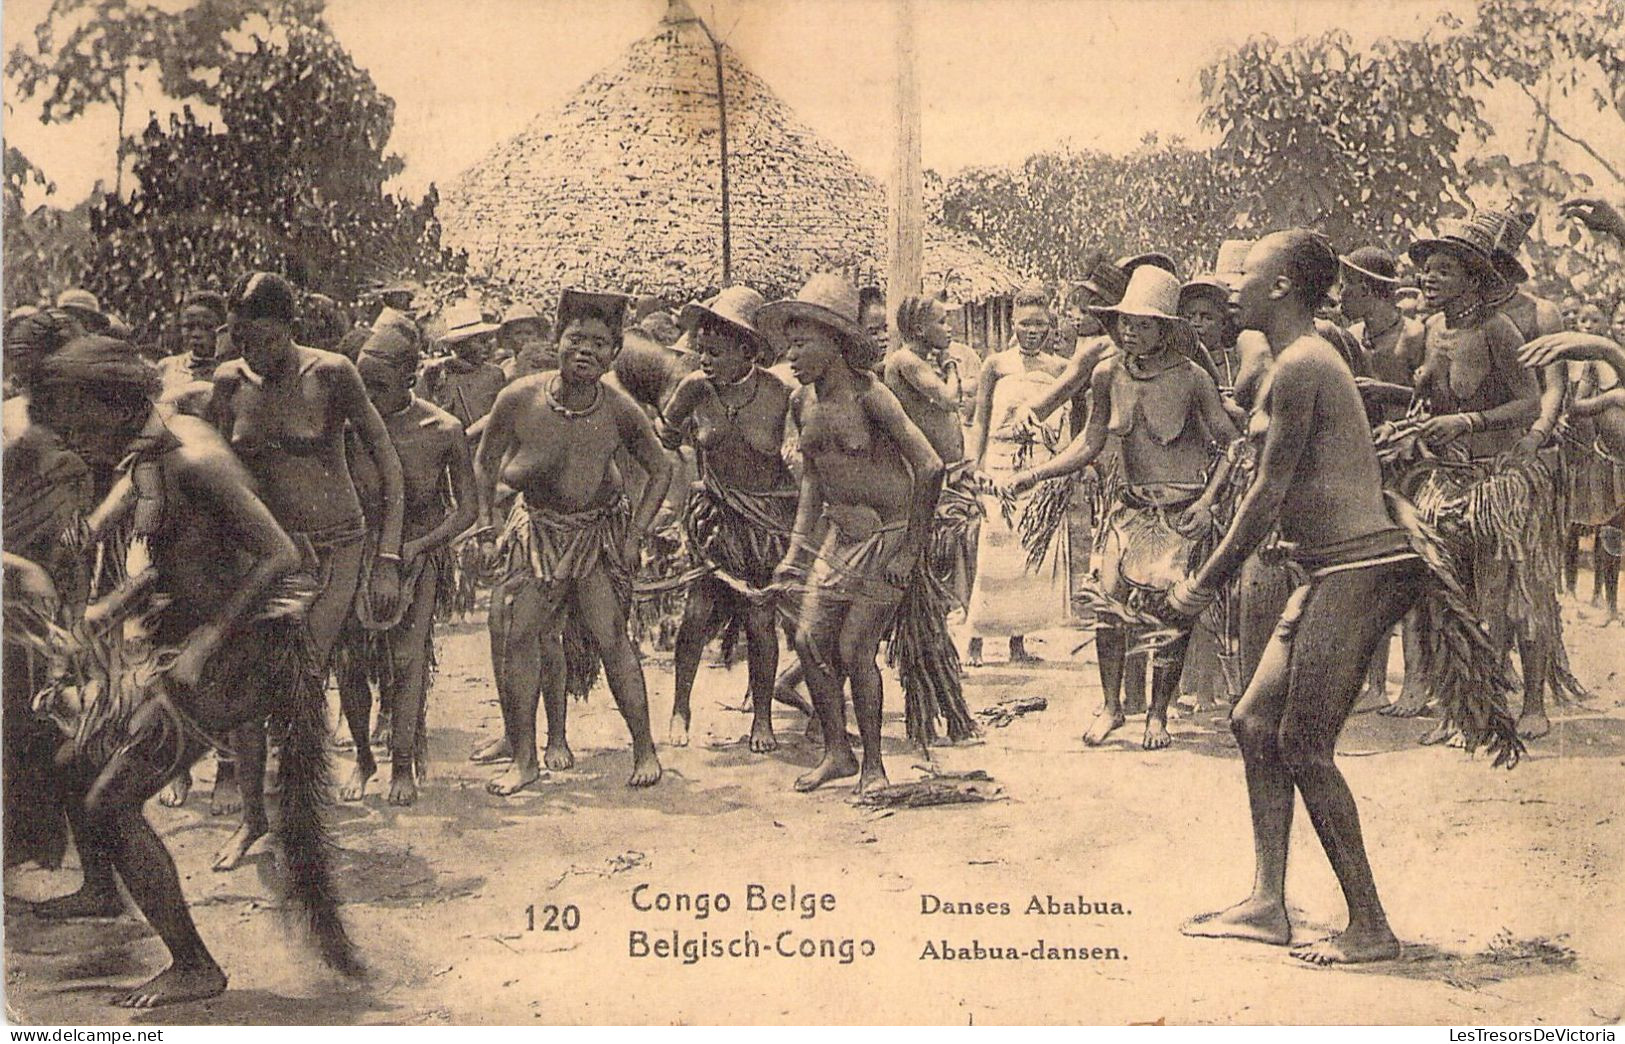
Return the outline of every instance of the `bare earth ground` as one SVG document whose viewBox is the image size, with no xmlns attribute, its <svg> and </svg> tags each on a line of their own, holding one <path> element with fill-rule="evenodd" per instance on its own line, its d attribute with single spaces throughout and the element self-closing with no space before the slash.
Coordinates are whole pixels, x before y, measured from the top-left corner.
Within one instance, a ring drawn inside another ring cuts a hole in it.
<svg viewBox="0 0 1625 1044">
<path fill-rule="evenodd" d="M 1181 921 L 1241 898 L 1251 879 L 1251 849 L 1240 761 L 1221 717 L 1184 711 L 1170 751 L 1142 752 L 1136 718 L 1100 750 L 1079 744 L 1099 695 L 1090 647 L 1071 657 L 1079 632 L 1050 632 L 1034 650 L 1053 662 L 1018 670 L 998 661 L 969 674 L 966 693 L 974 709 L 1023 694 L 1047 697 L 1049 708 L 988 731 L 984 743 L 934 752 L 942 768 L 987 770 L 1007 800 L 882 813 L 852 807 L 846 785 L 800 796 L 789 785 L 815 758 L 797 713 L 779 708 L 780 752 L 756 756 L 735 741 L 746 732 L 743 667 L 700 670 L 693 747 L 664 745 L 672 692 L 669 659 L 647 658 L 654 716 L 667 777 L 652 791 L 629 791 L 626 732 L 605 689 L 571 708 L 578 766 L 511 800 L 485 794 L 490 769 L 467 762 L 468 751 L 499 728 L 482 628 L 473 623 L 442 629 L 442 665 L 430 712 L 434 774 L 415 809 L 389 808 L 385 767 L 364 802 L 335 811 L 347 919 L 373 970 L 364 985 L 343 985 L 281 921 L 276 846 L 264 843 L 239 871 L 213 874 L 208 861 L 231 827 L 206 809 L 210 762 L 184 809 L 150 808 L 177 859 L 201 932 L 232 979 L 223 997 L 143 1014 L 107 1006 L 112 993 L 159 970 L 164 951 L 138 917 L 51 925 L 28 914 L 25 903 L 75 888 L 77 870 L 12 872 L 6 879 L 6 995 L 13 1021 L 62 1024 L 135 1023 L 931 1022 L 1612 1024 L 1625 1012 L 1625 811 L 1625 668 L 1620 625 L 1599 629 L 1594 609 L 1565 607 L 1577 674 L 1598 693 L 1592 707 L 1563 709 L 1552 732 L 1513 773 L 1413 742 L 1426 724 L 1359 712 L 1342 736 L 1340 760 L 1359 801 L 1378 882 L 1406 951 L 1400 961 L 1348 971 L 1308 968 L 1268 945 L 1183 938 Z M 1342 926 L 1343 904 L 1305 816 L 1299 813 L 1288 886 L 1301 939 Z M 749 932 L 766 950 L 759 958 L 631 958 L 631 931 L 667 936 L 730 938 Z M 922 960 L 927 943 L 1031 948 L 1040 938 L 1053 945 L 1116 947 L 1122 960 Z M 631 891 L 646 882 L 650 891 L 728 892 L 732 908 L 709 916 L 633 910 Z M 836 909 L 814 915 L 744 909 L 751 882 L 775 891 L 834 893 Z M 894 783 L 914 777 L 920 758 L 902 743 L 901 692 L 888 676 L 887 760 Z M 852 960 L 777 956 L 780 933 L 793 953 L 803 938 L 873 940 L 874 955 Z M 1119 915 L 1026 916 L 1030 895 L 1122 903 Z M 1008 901 L 1010 916 L 923 916 L 921 892 L 957 901 Z M 548 906 L 576 908 L 576 930 L 547 930 Z"/>
</svg>

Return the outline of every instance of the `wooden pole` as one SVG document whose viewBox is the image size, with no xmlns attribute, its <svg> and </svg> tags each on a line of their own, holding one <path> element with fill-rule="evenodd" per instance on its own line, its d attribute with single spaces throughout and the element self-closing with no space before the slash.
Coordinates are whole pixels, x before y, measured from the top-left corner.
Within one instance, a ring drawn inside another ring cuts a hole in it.
<svg viewBox="0 0 1625 1044">
<path fill-rule="evenodd" d="M 923 281 L 923 178 L 921 164 L 921 115 L 916 68 L 916 0 L 897 0 L 898 23 L 896 38 L 897 71 L 894 154 L 889 186 L 887 297 L 889 312 L 893 312 L 905 296 L 920 294 Z"/>
<path fill-rule="evenodd" d="M 728 129 L 722 43 L 702 20 L 702 25 L 712 45 L 715 59 L 720 136 L 721 249 L 722 253 L 722 286 L 729 286 L 732 282 L 731 267 L 731 210 Z"/>
</svg>

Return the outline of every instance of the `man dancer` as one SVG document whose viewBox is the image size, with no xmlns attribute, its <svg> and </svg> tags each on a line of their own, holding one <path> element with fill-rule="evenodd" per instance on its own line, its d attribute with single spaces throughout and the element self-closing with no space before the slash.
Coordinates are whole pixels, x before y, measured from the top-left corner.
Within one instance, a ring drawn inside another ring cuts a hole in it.
<svg viewBox="0 0 1625 1044">
<path fill-rule="evenodd" d="M 557 324 L 560 370 L 518 379 L 498 395 L 475 459 L 484 521 L 494 529 L 493 501 L 498 479 L 521 494 L 499 546 L 508 563 L 508 577 L 493 596 L 507 602 L 507 633 L 498 673 L 506 739 L 514 764 L 487 785 L 492 794 L 512 795 L 541 778 L 536 751 L 536 705 L 539 694 L 544 698 L 547 723 L 546 768 L 565 771 L 575 763 L 566 738 L 566 662 L 563 641 L 569 617 L 586 631 L 601 658 L 612 693 L 632 735 L 634 764 L 628 785 L 649 786 L 662 776 L 652 737 L 643 671 L 627 631 L 631 566 L 670 485 L 671 466 L 645 413 L 630 396 L 602 380 L 621 348 L 626 299 L 620 295 L 566 291 L 561 296 Z M 650 476 L 630 520 L 623 477 L 613 460 L 623 450 Z"/>
</svg>

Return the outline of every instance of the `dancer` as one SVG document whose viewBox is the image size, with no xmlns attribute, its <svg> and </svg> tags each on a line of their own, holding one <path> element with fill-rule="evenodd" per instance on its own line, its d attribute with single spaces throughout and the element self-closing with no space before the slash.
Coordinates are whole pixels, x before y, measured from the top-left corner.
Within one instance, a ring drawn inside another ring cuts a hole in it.
<svg viewBox="0 0 1625 1044">
<path fill-rule="evenodd" d="M 159 388 L 156 375 L 126 343 L 99 337 L 78 340 L 42 363 L 30 411 L 84 457 L 128 470 L 140 495 L 134 523 L 151 547 L 151 567 L 85 613 L 89 647 L 122 642 L 123 621 L 146 614 L 146 654 L 124 647 L 93 686 L 73 691 L 65 684 L 48 699 L 48 708 L 74 729 L 59 755 L 75 791 L 75 828 L 87 887 L 46 905 L 55 916 L 106 911 L 106 897 L 89 890 L 101 867 L 109 884 L 114 874 L 171 953 L 167 970 L 114 1000 L 125 1007 L 145 1008 L 215 996 L 226 988 L 226 976 L 210 954 L 191 919 L 174 862 L 141 809 L 163 784 L 202 754 L 213 736 L 262 732 L 268 714 L 288 721 L 279 834 L 285 847 L 290 889 L 329 964 L 350 975 L 360 970 L 356 954 L 337 913 L 322 811 L 327 786 L 323 718 L 300 611 L 309 601 L 310 587 L 289 581 L 300 554 L 254 491 L 254 482 L 213 429 L 191 416 L 160 417 L 150 401 Z M 73 650 L 57 650 L 85 669 Z"/>
<path fill-rule="evenodd" d="M 823 759 L 794 783 L 797 790 L 809 791 L 833 780 L 859 775 L 859 791 L 869 792 L 888 784 L 880 750 L 881 684 L 876 652 L 929 544 L 931 523 L 941 481 L 942 463 L 923 434 L 909 421 L 892 393 L 872 374 L 881 350 L 861 325 L 857 292 L 836 274 L 815 275 L 794 298 L 765 305 L 758 314 L 758 325 L 770 342 L 786 345 L 789 364 L 802 386 L 791 401 L 804 459 L 800 499 L 789 549 L 774 578 L 801 587 L 795 643 L 823 732 Z M 863 748 L 861 771 L 847 736 L 843 689 L 849 680 Z"/>
<path fill-rule="evenodd" d="M 1252 896 L 1232 908 L 1196 918 L 1182 929 L 1189 935 L 1240 938 L 1286 946 L 1292 937 L 1283 888 L 1295 794 L 1301 795 L 1349 906 L 1347 930 L 1293 950 L 1293 955 L 1314 965 L 1389 960 L 1401 951 L 1377 895 L 1352 795 L 1333 758 L 1336 739 L 1351 711 L 1375 645 L 1430 588 L 1430 569 L 1422 555 L 1422 536 L 1402 528 L 1390 514 L 1361 399 L 1343 358 L 1314 329 L 1314 314 L 1337 279 L 1339 259 L 1322 238 L 1305 230 L 1290 230 L 1264 237 L 1248 254 L 1236 293 L 1240 325 L 1266 334 L 1275 362 L 1260 393 L 1249 433 L 1263 438 L 1258 475 L 1221 542 L 1203 565 L 1168 594 L 1168 610 L 1189 624 L 1266 535 L 1278 526 L 1304 576 L 1231 722 L 1245 763 L 1257 864 Z M 1465 736 L 1470 747 L 1489 742 L 1501 762 L 1515 760 L 1519 747 L 1498 692 L 1499 658 L 1471 621 L 1456 621 L 1452 637 L 1478 653 L 1467 666 L 1482 676 L 1447 689 L 1466 703 L 1461 722 L 1485 722 Z"/>
<path fill-rule="evenodd" d="M 353 640 L 345 647 L 363 652 L 339 671 L 341 706 L 356 747 L 356 764 L 340 790 L 342 800 L 359 801 L 377 768 L 369 740 L 372 695 L 369 682 L 378 682 L 381 705 L 388 709 L 391 776 L 387 800 L 392 806 L 412 806 L 426 763 L 426 700 L 433 658 L 433 626 L 439 601 L 452 595 L 451 541 L 470 527 L 478 516 L 475 482 L 465 429 L 455 417 L 412 394 L 419 356 L 415 343 L 399 330 L 386 329 L 373 333 L 360 352 L 358 371 L 371 401 L 382 417 L 401 464 L 404 513 L 401 556 L 402 594 L 394 612 L 381 618 L 374 613 L 363 582 L 349 629 Z M 349 458 L 369 530 L 369 546 L 377 546 L 383 511 L 383 485 L 369 455 L 354 450 Z"/>
<path fill-rule="evenodd" d="M 883 366 L 884 380 L 911 421 L 922 431 L 945 466 L 942 494 L 938 501 L 929 557 L 930 568 L 958 607 L 967 610 L 976 563 L 976 538 L 982 515 L 977 474 L 966 456 L 959 406 L 964 391 L 959 364 L 947 354 L 952 343 L 945 306 L 935 298 L 907 297 L 897 308 L 896 327 L 903 349 L 888 354 Z"/>
<path fill-rule="evenodd" d="M 267 507 L 299 546 L 307 569 L 319 578 L 320 590 L 305 617 L 314 675 L 301 697 L 321 706 L 332 653 L 341 630 L 352 610 L 361 575 L 367 527 L 346 458 L 345 435 L 347 425 L 378 471 L 382 509 L 369 586 L 375 613 L 389 617 L 399 596 L 403 507 L 401 466 L 388 431 L 369 399 L 355 367 L 341 356 L 296 344 L 291 336 L 296 318 L 295 290 L 283 277 L 261 272 L 244 277 L 231 293 L 231 340 L 244 354 L 218 368 L 207 416 L 254 477 Z M 246 723 L 231 738 L 237 761 L 220 760 L 211 811 L 228 815 L 241 805 L 243 822 L 217 855 L 214 867 L 222 872 L 236 868 L 268 827 L 264 801 L 265 729 L 262 723 Z"/>
<path fill-rule="evenodd" d="M 1205 549 L 1219 477 L 1213 447 L 1226 447 L 1238 434 L 1210 377 L 1177 349 L 1177 338 L 1192 331 L 1176 313 L 1180 283 L 1158 266 L 1144 265 L 1135 272 L 1119 305 L 1093 308 L 1120 350 L 1098 365 L 1092 378 L 1088 420 L 1083 434 L 1050 461 L 1020 471 L 1008 481 L 1011 493 L 1020 494 L 1042 480 L 1063 476 L 1087 467 L 1104 449 L 1109 434 L 1120 439 L 1123 476 L 1102 543 L 1102 586 L 1108 598 L 1131 605 L 1183 578 Z M 1121 684 L 1132 628 L 1103 614 L 1095 630 L 1104 706 L 1084 736 L 1084 743 L 1096 746 L 1126 721 L 1121 701 Z M 1159 647 L 1153 659 L 1151 699 L 1142 743 L 1146 750 L 1163 749 L 1172 743 L 1166 725 L 1167 710 L 1183 668 L 1185 640 L 1181 638 Z"/>
<path fill-rule="evenodd" d="M 1557 595 L 1561 574 L 1561 545 L 1555 467 L 1545 458 L 1529 451 L 1550 433 L 1530 430 L 1542 415 L 1541 388 L 1534 375 L 1518 366 L 1517 350 L 1525 341 L 1512 321 L 1494 309 L 1493 302 L 1506 300 L 1508 285 L 1491 254 L 1505 225 L 1493 214 L 1480 214 L 1470 221 L 1449 224 L 1439 237 L 1416 241 L 1408 252 L 1422 270 L 1422 287 L 1428 305 L 1439 310 L 1425 321 L 1426 356 L 1416 376 L 1417 391 L 1432 413 L 1419 430 L 1425 441 L 1460 458 L 1465 467 L 1428 466 L 1406 490 L 1430 520 L 1458 539 L 1463 558 L 1471 563 L 1471 591 L 1498 647 L 1508 650 L 1516 639 L 1525 694 L 1518 730 L 1525 740 L 1544 736 L 1550 728 L 1545 711 L 1546 683 L 1569 681 L 1557 644 L 1561 639 Z M 1429 739 L 1447 739 L 1449 734 L 1436 729 Z"/>
<path fill-rule="evenodd" d="M 221 361 L 216 352 L 220 332 L 227 320 L 227 308 L 224 296 L 212 291 L 203 290 L 190 293 L 184 298 L 177 320 L 183 352 L 165 357 L 157 363 L 162 384 L 161 402 L 171 404 L 179 412 L 200 416 L 207 407 L 215 370 Z"/>
<path fill-rule="evenodd" d="M 1015 296 L 1011 307 L 1017 345 L 990 357 L 983 371 L 969 453 L 977 469 L 997 481 L 1052 457 L 1058 426 L 1037 430 L 1026 408 L 1036 400 L 1054 398 L 1054 386 L 1069 364 L 1048 351 L 1055 327 L 1044 288 L 1030 285 Z M 1010 663 L 1038 662 L 1024 644 L 1028 631 L 1061 625 L 1070 615 L 1070 542 L 1065 531 L 1058 531 L 1040 568 L 1032 570 L 1018 530 L 1005 522 L 999 507 L 989 504 L 978 537 L 978 557 L 968 620 L 972 635 L 966 655 L 971 666 L 981 665 L 984 635 L 1008 637 Z"/>
<path fill-rule="evenodd" d="M 652 786 L 662 775 L 650 728 L 645 679 L 627 629 L 633 562 L 668 489 L 672 469 L 641 406 L 604 379 L 621 348 L 625 297 L 569 290 L 562 293 L 556 325 L 560 370 L 518 379 L 499 393 L 475 459 L 483 523 L 495 530 L 494 499 L 498 480 L 520 493 L 494 553 L 506 563 L 506 577 L 492 596 L 503 600 L 506 629 L 496 667 L 505 735 L 475 754 L 476 760 L 495 760 L 505 746 L 513 765 L 486 785 L 491 794 L 512 795 L 540 780 L 542 765 L 559 772 L 575 765 L 566 735 L 567 685 L 581 680 L 566 678 L 567 633 L 573 623 L 597 651 L 615 700 L 633 738 L 633 767 L 628 786 Z M 616 456 L 626 452 L 649 476 L 635 511 L 630 510 Z M 547 748 L 540 765 L 537 758 L 536 711 L 539 697 L 546 707 Z"/>
<path fill-rule="evenodd" d="M 690 583 L 675 648 L 675 693 L 669 740 L 675 746 L 687 746 L 691 721 L 691 691 L 704 648 L 728 620 L 741 620 L 746 634 L 752 716 L 749 746 L 754 753 L 768 753 L 778 748 L 771 716 L 778 647 L 773 605 L 750 599 L 750 590 L 766 588 L 787 550 L 796 511 L 797 487 L 781 456 L 791 390 L 759 366 L 768 349 L 754 322 L 764 300 L 749 287 L 735 286 L 683 309 L 679 319 L 701 368 L 683 378 L 665 405 L 659 431 L 666 448 L 675 450 L 685 441 L 694 447 L 699 471 L 682 514 L 687 548 L 701 574 Z"/>
</svg>

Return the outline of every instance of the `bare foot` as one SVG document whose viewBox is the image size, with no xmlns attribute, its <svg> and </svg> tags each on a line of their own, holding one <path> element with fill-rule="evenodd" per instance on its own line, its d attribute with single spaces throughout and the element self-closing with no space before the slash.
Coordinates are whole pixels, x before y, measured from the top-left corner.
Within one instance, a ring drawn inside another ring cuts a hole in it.
<svg viewBox="0 0 1625 1044">
<path fill-rule="evenodd" d="M 856 789 L 857 793 L 865 795 L 869 794 L 889 786 L 889 780 L 883 767 L 877 763 L 872 769 L 866 765 L 863 769 Z"/>
<path fill-rule="evenodd" d="M 1249 899 L 1230 908 L 1197 916 L 1181 926 L 1181 932 L 1188 936 L 1210 938 L 1233 938 L 1284 946 L 1290 942 L 1291 929 L 1284 905 L 1265 904 Z"/>
<path fill-rule="evenodd" d="M 1147 720 L 1143 741 L 1143 750 L 1159 750 L 1168 748 L 1171 744 L 1171 736 L 1164 722 L 1153 720 Z"/>
<path fill-rule="evenodd" d="M 1293 948 L 1290 952 L 1292 956 L 1307 963 L 1322 966 L 1338 964 L 1365 963 L 1388 960 L 1398 957 L 1401 951 L 1400 944 L 1387 925 L 1372 929 L 1350 929 L 1333 936 Z"/>
<path fill-rule="evenodd" d="M 486 788 L 489 793 L 500 796 L 510 796 L 539 781 L 543 777 L 537 765 L 521 766 L 516 763 L 503 773 L 493 778 L 487 783 Z"/>
<path fill-rule="evenodd" d="M 475 763 L 484 764 L 513 759 L 512 746 L 504 735 L 488 742 L 475 750 L 470 756 L 470 761 Z"/>
<path fill-rule="evenodd" d="M 754 753 L 770 753 L 776 750 L 778 745 L 771 720 L 755 720 L 752 725 L 749 741 L 750 750 Z"/>
<path fill-rule="evenodd" d="M 1083 737 L 1083 742 L 1089 746 L 1095 746 L 1101 744 L 1111 733 L 1125 724 L 1126 719 L 1124 714 L 1120 711 L 1101 710 Z"/>
<path fill-rule="evenodd" d="M 670 722 L 668 734 L 668 744 L 674 747 L 687 747 L 689 743 L 689 730 L 690 722 L 686 717 L 674 712 Z"/>
<path fill-rule="evenodd" d="M 160 804 L 165 807 L 175 808 L 183 806 L 188 796 L 193 782 L 189 772 L 183 770 L 160 791 L 158 798 Z"/>
<path fill-rule="evenodd" d="M 635 756 L 633 770 L 627 782 L 628 787 L 644 787 L 651 786 L 658 782 L 662 775 L 662 768 L 653 749 L 641 756 Z"/>
<path fill-rule="evenodd" d="M 832 754 L 827 752 L 822 760 L 811 770 L 796 779 L 793 787 L 799 792 L 809 792 L 833 780 L 855 776 L 860 769 L 857 760 L 848 749 L 844 754 Z"/>
<path fill-rule="evenodd" d="M 1517 729 L 1519 736 L 1524 739 L 1536 739 L 1546 736 L 1550 731 L 1550 722 L 1543 711 L 1525 712 L 1518 720 Z"/>
<path fill-rule="evenodd" d="M 390 805 L 400 807 L 407 807 L 414 804 L 418 796 L 418 790 L 412 769 L 409 765 L 404 767 L 400 766 L 393 766 L 387 800 Z"/>
<path fill-rule="evenodd" d="M 575 762 L 573 753 L 566 743 L 561 742 L 557 744 L 549 743 L 544 750 L 543 761 L 546 768 L 555 771 L 566 771 L 574 768 Z"/>
<path fill-rule="evenodd" d="M 233 775 L 224 779 L 217 778 L 211 793 L 210 814 L 214 816 L 234 815 L 241 811 L 242 805 L 241 793 L 236 777 Z"/>
<path fill-rule="evenodd" d="M 84 918 L 116 917 L 124 914 L 124 905 L 115 887 L 109 888 L 87 888 L 82 886 L 78 891 L 35 904 L 30 908 L 33 913 L 42 918 L 57 920 Z"/>
<path fill-rule="evenodd" d="M 364 764 L 358 762 L 353 768 L 349 776 L 339 787 L 339 796 L 342 801 L 351 802 L 361 801 L 364 797 L 366 785 L 376 772 L 376 763 Z"/>
<path fill-rule="evenodd" d="M 244 822 L 233 834 L 219 851 L 213 863 L 213 869 L 218 872 L 230 871 L 237 868 L 256 842 L 266 834 L 267 828 L 265 824 Z"/>
<path fill-rule="evenodd" d="M 1400 696 L 1394 703 L 1379 709 L 1379 713 L 1389 717 L 1406 718 L 1420 716 L 1426 709 L 1428 701 L 1426 694 L 1406 687 L 1402 689 Z"/>
<path fill-rule="evenodd" d="M 1043 662 L 1042 658 L 1024 649 L 1019 651 L 1012 651 L 1009 657 L 1009 663 L 1014 664 L 1037 664 Z"/>
<path fill-rule="evenodd" d="M 118 996 L 111 1002 L 116 1006 L 142 1009 L 218 996 L 226 990 L 227 979 L 220 967 L 211 961 L 206 965 L 188 968 L 172 966 L 142 985 L 127 993 Z"/>
<path fill-rule="evenodd" d="M 968 667 L 980 667 L 984 665 L 983 656 L 983 643 L 981 638 L 973 638 L 968 642 L 965 662 Z"/>
</svg>

